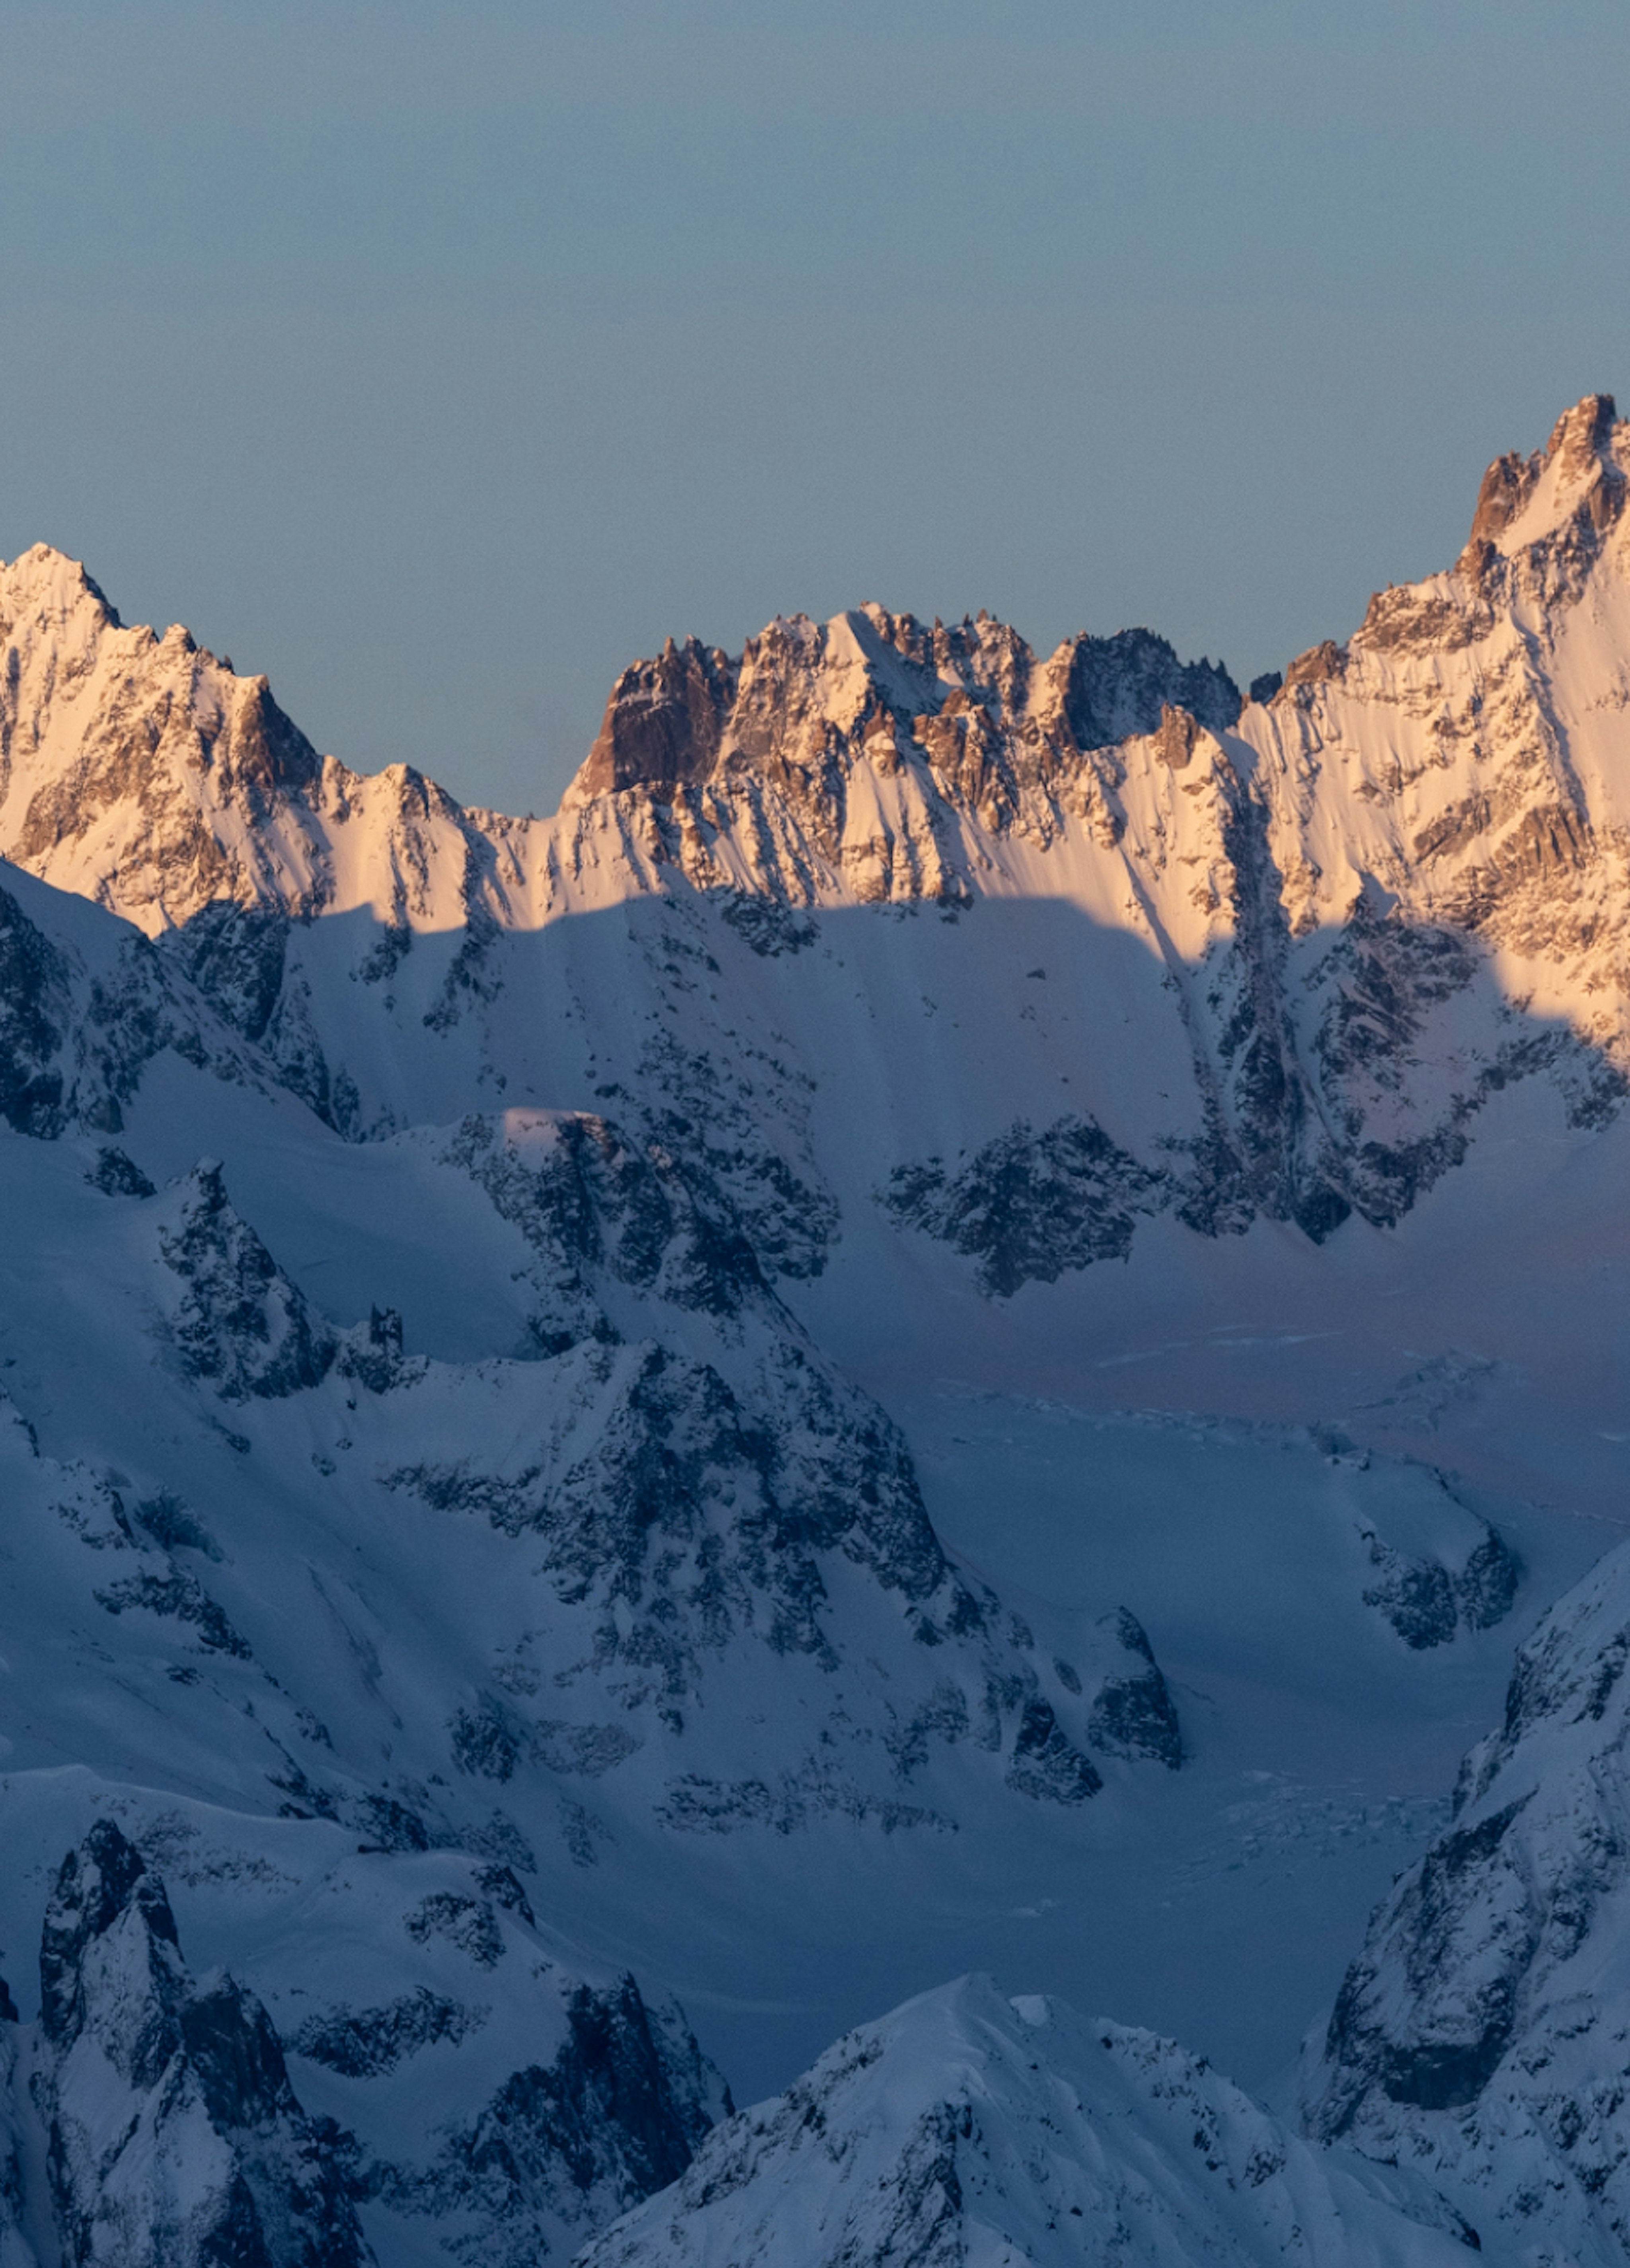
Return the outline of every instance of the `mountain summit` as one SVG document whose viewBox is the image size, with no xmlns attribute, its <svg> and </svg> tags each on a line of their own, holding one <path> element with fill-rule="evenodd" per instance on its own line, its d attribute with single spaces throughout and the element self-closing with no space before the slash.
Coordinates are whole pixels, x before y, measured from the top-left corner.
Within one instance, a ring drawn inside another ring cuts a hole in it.
<svg viewBox="0 0 1630 2268">
<path fill-rule="evenodd" d="M 405 765 L 365 778 L 313 749 L 270 696 L 187 636 L 125 627 L 81 568 L 42 549 L 0 570 L 0 2261 L 395 2264 L 804 2260 L 785 2224 L 864 2259 L 1228 2258 L 1543 2259 L 1547 2198 L 1594 2264 L 1622 2251 L 1629 2155 L 1615 2016 L 1581 2014 L 1622 1904 L 1623 1571 L 1586 1573 L 1623 1518 L 1630 1119 L 1630 430 L 1591 395 L 1536 453 L 1491 468 L 1461 557 L 1250 690 L 1143 629 L 1073 638 L 1044 659 L 990 617 L 933 627 L 878 607 L 773 622 L 736 657 L 690 639 L 625 671 L 562 810 L 542 822 L 467 808 Z M 1186 2036 L 1257 2083 L 1286 2065 L 1322 2002 L 1300 2139 L 1167 2035 Z M 1446 1797 L 1467 1726 L 1494 1719 L 1520 1646 L 1505 1724 Z"/>
</svg>

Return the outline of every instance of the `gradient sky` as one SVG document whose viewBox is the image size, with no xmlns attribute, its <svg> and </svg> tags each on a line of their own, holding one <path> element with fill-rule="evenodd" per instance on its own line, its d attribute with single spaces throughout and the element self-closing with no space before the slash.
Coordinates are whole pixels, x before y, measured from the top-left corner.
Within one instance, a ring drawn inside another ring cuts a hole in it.
<svg viewBox="0 0 1630 2268">
<path fill-rule="evenodd" d="M 318 745 L 365 770 L 405 757 L 468 799 L 544 812 L 582 757 L 617 669 L 687 630 L 733 649 L 777 612 L 829 613 L 869 598 L 948 619 L 987 606 L 1045 649 L 1071 630 L 1146 622 L 1247 677 L 1356 623 L 1371 589 L 1445 566 L 1463 542 L 1484 463 L 1507 446 L 1534 447 L 1581 393 L 1630 384 L 1626 243 L 1630 9 L 1564 0 L 1036 0 L 735 4 L 121 0 L 3 0 L 0 32 L 0 556 L 43 539 L 84 559 L 128 620 L 178 621 L 272 686 Z"/>
</svg>

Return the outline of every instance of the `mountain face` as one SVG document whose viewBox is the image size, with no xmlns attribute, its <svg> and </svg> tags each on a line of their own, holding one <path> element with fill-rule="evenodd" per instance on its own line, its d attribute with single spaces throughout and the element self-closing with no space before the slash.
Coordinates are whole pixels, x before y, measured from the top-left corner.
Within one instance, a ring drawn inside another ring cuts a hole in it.
<svg viewBox="0 0 1630 2268">
<path fill-rule="evenodd" d="M 4 1943 L 46 1931 L 47 1960 L 9 2080 L 21 2137 L 7 2176 L 19 2238 L 78 2261 L 527 2261 L 568 2255 L 588 2232 L 678 2174 L 728 2098 L 675 2003 L 573 1940 L 602 1904 L 594 1880 L 664 1870 L 682 1902 L 703 1896 L 714 1846 L 777 1844 L 943 1842 L 1079 1811 L 1184 1759 L 1181 1719 L 1147 1634 L 1124 1603 L 1028 1618 L 945 1550 L 899 1430 L 789 1311 L 726 1178 L 586 1113 L 480 1109 L 366 1145 L 345 1145 L 165 957 L 115 916 L 18 875 L 9 902 L 30 949 L 12 998 L 55 1096 L 4 1137 L 9 1319 L 0 1329 L 0 1447 L 6 1528 Z M 212 1152 L 167 1172 L 173 1142 L 278 1163 L 254 1210 L 310 1252 L 311 1203 L 365 1262 L 391 1253 L 490 1340 L 457 1358 L 416 1352 L 387 1302 L 351 1321 L 326 1314 L 235 1198 L 236 1167 Z M 180 1948 L 197 1940 L 231 1972 L 193 1984 Z"/>
<path fill-rule="evenodd" d="M 617 2224 L 582 2255 L 582 2268 L 801 2268 L 837 2260 L 940 2268 L 961 2262 L 1061 2268 L 1086 2258 L 1165 2268 L 1326 2261 L 1459 2268 L 1474 2232 L 1426 2187 L 1298 2140 L 1203 2063 L 1150 2033 L 1083 2021 L 1060 2003 L 1036 1996 L 1005 2001 L 985 1978 L 969 1978 L 912 2002 L 843 2038 L 784 2095 L 717 2127 L 680 2181 Z"/>
<path fill-rule="evenodd" d="M 876 1125 L 899 1219 L 958 1250 L 997 1295 L 1115 1255 L 1161 1210 L 1202 1234 L 1234 1233 L 1264 1213 L 1323 1238 L 1351 1212 L 1390 1224 L 1459 1160 L 1489 1097 L 1538 1076 L 1580 1126 L 1611 1116 L 1625 1093 L 1618 933 L 1626 822 L 1614 738 L 1627 673 L 1624 428 L 1603 395 L 1567 413 L 1542 453 L 1490 470 L 1468 546 L 1451 572 L 1378 595 L 1353 639 L 1302 655 L 1271 698 L 1244 706 L 1223 670 L 1179 660 L 1148 632 L 1073 640 L 1045 662 L 989 619 L 946 630 L 869 607 L 824 624 L 778 621 L 738 659 L 690 643 L 623 673 L 593 751 L 556 821 L 517 822 L 465 810 L 402 767 L 366 781 L 314 755 L 256 681 L 241 681 L 181 634 L 125 630 L 81 571 L 39 549 L 0 577 L 0 852 L 136 921 L 330 1123 L 350 1135 L 417 1123 L 476 1086 L 542 1106 L 626 1090 L 653 1123 L 726 1111 L 714 1139 L 797 1215 L 786 1261 L 815 1269 L 836 1222 L 818 1171 L 823 1111 L 743 1012 L 753 994 L 808 993 L 790 966 L 816 937 L 870 990 L 838 911 L 888 905 L 1003 929 L 1002 962 L 1039 950 L 1035 900 L 1077 909 L 1073 957 L 1109 975 L 1159 1035 L 1150 1064 L 1084 1081 L 1044 1015 L 1017 1037 L 1009 1116 L 960 1108 L 957 1170 Z M 562 1028 L 549 1071 L 513 1033 L 518 993 Z M 970 954 L 946 942 L 929 982 L 954 985 Z M 594 931 L 592 970 L 558 932 Z M 943 1035 L 912 1034 L 914 1056 L 941 1058 Z"/>
<path fill-rule="evenodd" d="M 184 632 L 126 629 L 82 570 L 41 548 L 0 573 L 0 2268 L 87 2261 L 304 2263 L 803 2258 L 987 2258 L 1266 2259 L 1536 2257 L 1552 2213 L 1581 2261 L 1623 2257 L 1611 2017 L 1614 1855 L 1615 1576 L 1541 1616 L 1597 1554 L 1621 1491 L 1624 788 L 1628 430 L 1592 396 L 1535 457 L 1495 466 L 1454 570 L 1375 600 L 1361 630 L 1250 690 L 1142 630 L 1073 639 L 1046 660 L 991 620 L 930 628 L 880 608 L 775 622 L 738 658 L 690 641 L 626 672 L 563 811 L 544 822 L 468 810 L 408 769 L 353 775 Z M 1258 2043 L 1261 2079 L 1340 1985 L 1302 2142 L 1156 2033 L 934 1978 L 992 1962 L 1168 2028 Z M 1492 1707 L 1521 1639 L 1512 1709 L 1444 1824 L 1442 1767 Z M 763 2107 L 734 2119 L 714 2043 L 746 2052 Z M 1364 1912 L 1404 1867 L 1345 1984 Z"/>
<path fill-rule="evenodd" d="M 114 1824 L 103 1820 L 63 1863 L 46 1915 L 41 1955 L 41 2060 L 30 2088 L 47 2134 L 47 2163 L 65 2254 L 73 2263 L 117 2263 L 126 2268 L 176 2268 L 215 2259 L 300 2261 L 329 2268 L 359 2268 L 367 2254 L 336 2168 L 292 2095 L 278 2039 L 262 2007 L 224 1977 L 196 1987 L 183 1963 L 166 1892 Z"/>
<path fill-rule="evenodd" d="M 1553 1609 L 1518 1653 L 1501 1725 L 1468 1755 L 1457 1790 L 1454 1821 L 1379 1908 L 1304 2076 L 1310 2131 L 1416 2169 L 1449 2190 L 1490 2241 L 1496 2230 L 1525 2258 L 1584 2264 L 1622 2262 L 1630 2242 L 1630 2112 L 1623 2076 L 1630 2017 L 1630 1838 L 1626 1838 L 1626 1662 L 1630 1660 L 1630 1556 L 1622 1547 Z"/>
</svg>

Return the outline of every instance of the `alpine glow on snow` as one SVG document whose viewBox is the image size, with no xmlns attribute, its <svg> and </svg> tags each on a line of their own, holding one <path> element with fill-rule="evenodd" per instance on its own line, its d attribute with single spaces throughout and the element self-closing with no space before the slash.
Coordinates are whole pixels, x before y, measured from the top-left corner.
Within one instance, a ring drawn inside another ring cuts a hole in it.
<svg viewBox="0 0 1630 2268">
<path fill-rule="evenodd" d="M 932 626 L 881 607 L 773 622 L 738 655 L 690 641 L 626 669 L 559 814 L 535 821 L 464 806 L 409 767 L 353 773 L 184 630 L 126 627 L 83 567 L 41 546 L 0 569 L 0 2268 L 532 2268 L 1346 2263 L 1620 2268 L 1630 2255 L 1630 424 L 1589 395 L 1538 451 L 1491 467 L 1453 567 L 1376 596 L 1361 627 L 1249 688 L 1142 629 L 1039 652 L 989 616 Z"/>
</svg>

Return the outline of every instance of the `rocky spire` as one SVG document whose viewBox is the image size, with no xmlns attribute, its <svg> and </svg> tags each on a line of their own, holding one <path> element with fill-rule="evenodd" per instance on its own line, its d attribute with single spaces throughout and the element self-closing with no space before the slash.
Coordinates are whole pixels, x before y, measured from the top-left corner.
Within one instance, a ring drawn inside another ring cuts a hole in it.
<svg viewBox="0 0 1630 2268">
<path fill-rule="evenodd" d="M 48 2174 L 66 2268 L 357 2268 L 373 2260 L 330 2157 L 291 2091 L 277 2035 L 262 2006 L 223 1974 L 195 1985 L 186 1968 L 165 1888 L 112 1820 L 100 1819 L 63 1863 L 46 1915 L 41 1958 L 42 2062 L 33 2089 L 48 2139 Z"/>
</svg>

